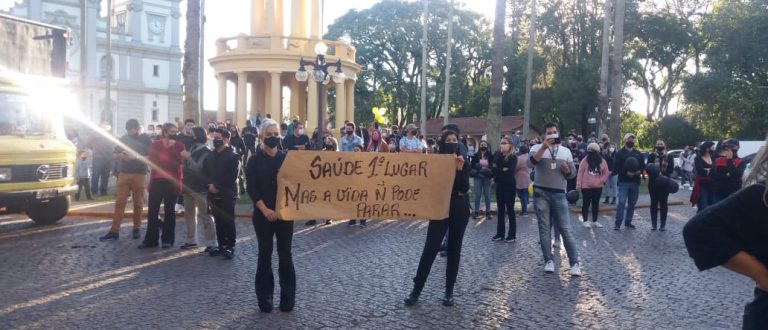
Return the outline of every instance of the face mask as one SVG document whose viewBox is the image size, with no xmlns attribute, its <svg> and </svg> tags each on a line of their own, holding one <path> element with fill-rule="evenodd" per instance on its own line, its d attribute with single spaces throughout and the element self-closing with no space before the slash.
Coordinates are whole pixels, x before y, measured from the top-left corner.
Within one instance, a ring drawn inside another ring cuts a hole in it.
<svg viewBox="0 0 768 330">
<path fill-rule="evenodd" d="M 380 139 L 381 138 L 377 135 L 374 135 L 372 138 L 373 141 L 378 142 Z"/>
<path fill-rule="evenodd" d="M 634 148 L 634 142 L 626 142 L 625 145 L 628 149 L 630 149 Z"/>
<path fill-rule="evenodd" d="M 213 141 L 213 145 L 215 149 L 218 149 L 224 145 L 224 141 L 220 139 L 214 139 Z"/>
<path fill-rule="evenodd" d="M 458 144 L 456 143 L 445 143 L 441 149 L 440 152 L 443 154 L 456 154 L 456 152 Z"/>
<path fill-rule="evenodd" d="M 488 150 L 487 149 L 487 147 L 483 146 L 481 146 L 479 150 L 484 151 Z"/>
<path fill-rule="evenodd" d="M 656 150 L 660 152 L 662 152 L 665 148 L 662 146 L 656 146 Z"/>
<path fill-rule="evenodd" d="M 298 130 L 299 134 L 300 135 L 304 135 L 305 133 L 304 129 L 300 129 Z"/>
<path fill-rule="evenodd" d="M 609 149 L 610 152 L 615 152 L 615 148 L 612 147 L 610 148 Z"/>
<path fill-rule="evenodd" d="M 273 148 L 277 147 L 280 141 L 279 137 L 271 136 L 267 138 L 266 138 L 264 142 L 269 148 Z"/>
<path fill-rule="evenodd" d="M 546 136 L 546 138 L 547 140 L 552 139 L 559 139 L 559 135 L 557 134 L 550 134 Z"/>
<path fill-rule="evenodd" d="M 348 135 L 352 135 L 353 133 L 353 131 L 351 130 L 346 130 L 346 134 Z"/>
</svg>

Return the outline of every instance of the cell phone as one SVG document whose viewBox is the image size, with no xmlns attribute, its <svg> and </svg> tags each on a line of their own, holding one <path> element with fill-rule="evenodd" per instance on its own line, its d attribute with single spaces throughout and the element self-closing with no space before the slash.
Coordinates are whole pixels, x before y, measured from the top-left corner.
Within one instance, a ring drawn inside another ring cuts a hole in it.
<svg viewBox="0 0 768 330">
<path fill-rule="evenodd" d="M 379 129 L 379 123 L 378 122 L 374 122 L 374 127 L 375 129 Z"/>
</svg>

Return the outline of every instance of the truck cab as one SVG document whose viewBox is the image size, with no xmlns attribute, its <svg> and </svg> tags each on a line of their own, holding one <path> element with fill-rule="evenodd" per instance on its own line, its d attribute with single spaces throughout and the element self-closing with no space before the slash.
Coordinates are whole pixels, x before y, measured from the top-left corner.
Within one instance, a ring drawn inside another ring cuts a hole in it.
<svg viewBox="0 0 768 330">
<path fill-rule="evenodd" d="M 68 105 L 55 103 L 68 101 L 48 98 L 34 94 L 49 88 L 59 88 L 54 84 L 26 84 L 17 75 L 11 76 L 0 71 L 0 208 L 4 208 L 9 213 L 25 212 L 34 221 L 41 224 L 55 223 L 66 215 L 70 207 L 71 197 L 77 190 L 74 180 L 74 165 L 76 157 L 76 147 L 65 137 L 63 114 Z"/>
</svg>

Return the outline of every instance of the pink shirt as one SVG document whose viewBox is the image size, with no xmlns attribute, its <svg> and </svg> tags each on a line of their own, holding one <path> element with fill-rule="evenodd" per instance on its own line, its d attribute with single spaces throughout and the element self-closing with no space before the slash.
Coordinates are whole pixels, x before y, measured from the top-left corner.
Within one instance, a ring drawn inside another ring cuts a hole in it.
<svg viewBox="0 0 768 330">
<path fill-rule="evenodd" d="M 531 170 L 528 166 L 528 154 L 518 155 L 517 165 L 515 171 L 516 189 L 528 189 L 531 182 L 530 178 Z"/>
<path fill-rule="evenodd" d="M 588 167 L 589 167 L 587 158 L 584 158 L 581 162 L 579 168 L 577 176 L 577 182 L 576 189 L 581 189 L 602 188 L 604 184 L 607 180 L 611 173 L 608 168 L 606 161 L 603 159 L 600 166 L 600 174 L 589 171 Z"/>
</svg>

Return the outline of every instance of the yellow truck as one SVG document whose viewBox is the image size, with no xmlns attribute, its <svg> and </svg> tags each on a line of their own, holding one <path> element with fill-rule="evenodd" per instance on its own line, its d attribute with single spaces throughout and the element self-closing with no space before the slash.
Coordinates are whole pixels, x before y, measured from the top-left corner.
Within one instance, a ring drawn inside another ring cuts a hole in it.
<svg viewBox="0 0 768 330">
<path fill-rule="evenodd" d="M 76 104 L 70 104 L 68 99 L 58 97 L 65 88 L 62 84 L 66 59 L 66 29 L 0 15 L 0 40 L 10 44 L 0 51 L 0 207 L 9 213 L 24 212 L 34 221 L 41 224 L 55 223 L 66 215 L 70 206 L 70 199 L 77 189 L 74 178 L 74 165 L 76 157 L 76 148 L 65 136 L 63 114 L 76 108 Z"/>
</svg>

